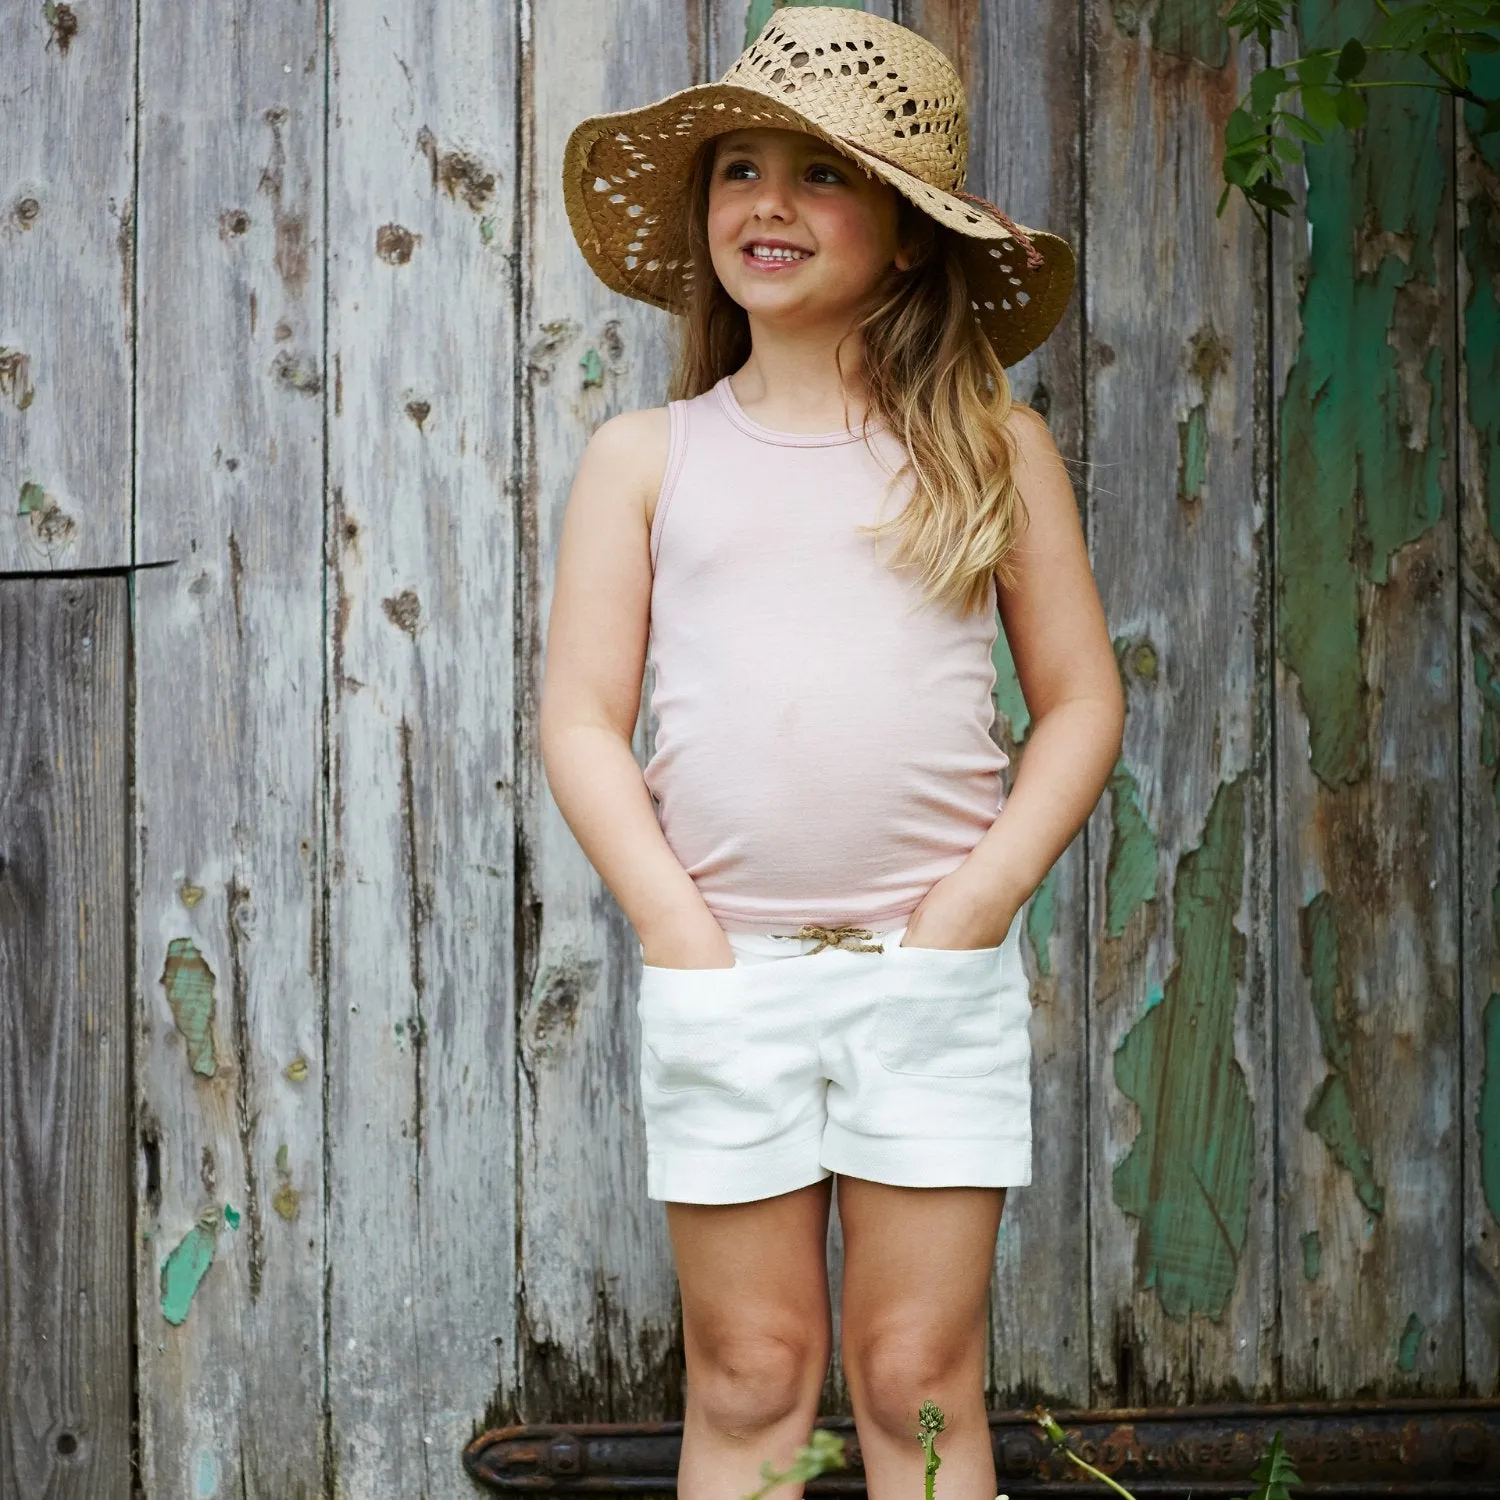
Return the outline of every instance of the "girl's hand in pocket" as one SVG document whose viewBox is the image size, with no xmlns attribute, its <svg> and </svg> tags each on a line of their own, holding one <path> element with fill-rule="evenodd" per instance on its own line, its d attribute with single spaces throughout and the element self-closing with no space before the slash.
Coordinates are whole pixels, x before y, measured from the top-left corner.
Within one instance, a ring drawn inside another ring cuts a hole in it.
<svg viewBox="0 0 1500 1500">
<path fill-rule="evenodd" d="M 1016 908 L 998 905 L 993 897 L 986 903 L 966 893 L 957 871 L 934 883 L 910 916 L 901 946 L 949 949 L 976 949 L 996 947 L 1002 944 L 1016 915 Z"/>
<path fill-rule="evenodd" d="M 642 961 L 645 966 L 688 969 L 733 968 L 736 959 L 726 933 L 706 910 L 697 917 L 675 921 L 649 933 L 639 934 L 642 950 Z"/>
</svg>

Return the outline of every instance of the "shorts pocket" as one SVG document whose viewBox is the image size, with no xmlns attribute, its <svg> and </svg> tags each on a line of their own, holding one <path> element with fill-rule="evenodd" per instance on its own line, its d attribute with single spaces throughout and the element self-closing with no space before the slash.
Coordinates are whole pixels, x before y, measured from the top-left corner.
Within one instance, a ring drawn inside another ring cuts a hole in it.
<svg viewBox="0 0 1500 1500">
<path fill-rule="evenodd" d="M 738 963 L 728 968 L 673 968 L 642 965 L 638 1005 L 642 1042 L 642 1080 L 645 1085 L 664 1094 L 709 1089 L 737 1097 L 747 1088 L 743 1070 L 745 1028 L 740 987 L 745 970 Z"/>
<path fill-rule="evenodd" d="M 900 946 L 888 948 L 876 1024 L 875 1047 L 880 1064 L 890 1072 L 932 1077 L 955 1078 L 983 1076 L 995 1071 L 1001 1059 L 1003 1008 L 1003 945 L 981 949 L 943 949 Z"/>
</svg>

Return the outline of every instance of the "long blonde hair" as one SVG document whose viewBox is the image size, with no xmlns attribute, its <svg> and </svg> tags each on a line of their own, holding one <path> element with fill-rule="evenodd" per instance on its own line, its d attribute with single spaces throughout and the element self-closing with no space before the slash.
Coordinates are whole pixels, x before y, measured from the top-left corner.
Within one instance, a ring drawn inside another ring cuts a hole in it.
<svg viewBox="0 0 1500 1500">
<path fill-rule="evenodd" d="M 1014 479 L 1015 447 L 1006 421 L 1014 402 L 1004 367 L 975 319 L 965 273 L 950 232 L 898 193 L 898 235 L 912 256 L 909 270 L 889 269 L 867 312 L 849 333 L 863 335 L 867 421 L 881 421 L 901 443 L 907 456 L 891 483 L 909 472 L 915 477 L 911 499 L 899 514 L 861 530 L 896 539 L 889 565 L 915 569 L 926 600 L 967 613 L 994 608 L 993 577 L 1009 585 L 1015 577 L 1010 558 L 1025 509 Z M 708 193 L 716 143 L 710 138 L 695 157 L 677 248 L 697 269 L 687 307 L 677 320 L 678 340 L 668 399 L 692 399 L 741 367 L 752 351 L 748 317 L 713 274 L 707 238 Z"/>
</svg>

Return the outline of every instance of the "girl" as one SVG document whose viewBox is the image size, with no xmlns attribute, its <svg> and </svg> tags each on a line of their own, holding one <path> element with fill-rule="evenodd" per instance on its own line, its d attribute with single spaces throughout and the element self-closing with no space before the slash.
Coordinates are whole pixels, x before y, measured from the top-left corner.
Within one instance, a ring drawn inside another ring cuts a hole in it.
<svg viewBox="0 0 1500 1500">
<path fill-rule="evenodd" d="M 541 711 L 541 752 L 556 803 L 640 939 L 641 1074 L 649 1197 L 665 1201 L 683 1308 L 687 1396 L 678 1493 L 686 1500 L 736 1500 L 758 1485 L 762 1460 L 786 1467 L 814 1423 L 832 1346 L 825 1243 L 834 1175 L 844 1240 L 843 1357 L 870 1496 L 911 1500 L 923 1480 L 916 1411 L 926 1397 L 943 1407 L 943 1500 L 992 1500 L 996 1483 L 984 1393 L 988 1289 L 1005 1189 L 1031 1181 L 1029 998 L 1020 945 L 1023 905 L 1094 808 L 1122 743 L 1123 695 L 1067 476 L 1043 420 L 1012 400 L 1005 369 L 1048 336 L 1074 279 L 1070 248 L 963 191 L 968 141 L 965 90 L 946 57 L 907 28 L 843 7 L 780 8 L 720 82 L 686 89 L 644 109 L 586 119 L 569 137 L 564 190 L 582 253 L 608 286 L 679 314 L 682 340 L 667 406 L 617 415 L 596 430 L 582 458 L 562 528 Z M 1001 779 L 1009 760 L 991 736 L 997 608 L 1034 724 L 1008 800 Z M 654 668 L 655 750 L 643 772 L 631 749 L 648 649 Z"/>
</svg>

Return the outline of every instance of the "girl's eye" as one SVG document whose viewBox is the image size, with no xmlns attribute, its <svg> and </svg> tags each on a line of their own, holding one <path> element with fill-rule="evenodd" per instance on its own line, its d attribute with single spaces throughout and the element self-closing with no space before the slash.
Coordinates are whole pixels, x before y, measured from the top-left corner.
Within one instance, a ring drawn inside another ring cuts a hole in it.
<svg viewBox="0 0 1500 1500">
<path fill-rule="evenodd" d="M 738 179 L 741 167 L 752 174 L 756 171 L 753 164 L 744 160 L 734 160 L 726 164 L 723 170 L 723 176 L 727 179 Z M 835 168 L 822 164 L 816 164 L 808 170 L 815 174 L 826 173 L 833 182 L 840 182 L 844 180 L 842 174 Z"/>
</svg>

